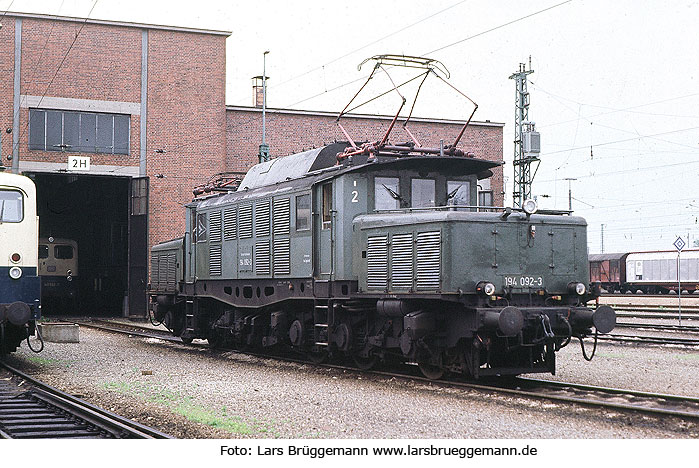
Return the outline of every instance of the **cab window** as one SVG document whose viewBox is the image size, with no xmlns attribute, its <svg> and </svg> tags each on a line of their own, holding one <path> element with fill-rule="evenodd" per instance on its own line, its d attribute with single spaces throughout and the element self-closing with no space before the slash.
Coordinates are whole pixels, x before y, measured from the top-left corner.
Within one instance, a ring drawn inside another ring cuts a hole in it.
<svg viewBox="0 0 699 468">
<path fill-rule="evenodd" d="M 459 205 L 466 206 L 470 205 L 470 182 L 466 181 L 447 181 L 447 205 Z"/>
<path fill-rule="evenodd" d="M 38 256 L 39 259 L 43 259 L 48 258 L 49 254 L 49 249 L 48 245 L 39 245 Z"/>
<path fill-rule="evenodd" d="M 23 220 L 23 196 L 21 192 L 13 190 L 0 190 L 0 222 L 18 223 Z"/>
<path fill-rule="evenodd" d="M 310 229 L 311 215 L 311 200 L 309 194 L 305 194 L 296 197 L 296 231 L 306 230 Z"/>
<path fill-rule="evenodd" d="M 375 200 L 375 210 L 394 210 L 400 208 L 399 179 L 396 177 L 375 177 L 375 184 L 374 194 Z"/>
<path fill-rule="evenodd" d="M 207 224 L 206 213 L 198 213 L 196 220 L 197 220 L 196 227 L 196 242 L 207 242 Z"/>
<path fill-rule="evenodd" d="M 434 179 L 411 179 L 411 190 L 412 194 L 411 199 L 411 205 L 413 208 L 428 207 L 435 207 L 435 191 L 436 183 Z"/>
<path fill-rule="evenodd" d="M 332 184 L 329 183 L 322 186 L 322 229 L 328 229 L 331 227 L 332 217 Z"/>
<path fill-rule="evenodd" d="M 74 254 L 72 246 L 68 245 L 55 245 L 54 248 L 54 258 L 59 259 L 72 259 Z"/>
</svg>

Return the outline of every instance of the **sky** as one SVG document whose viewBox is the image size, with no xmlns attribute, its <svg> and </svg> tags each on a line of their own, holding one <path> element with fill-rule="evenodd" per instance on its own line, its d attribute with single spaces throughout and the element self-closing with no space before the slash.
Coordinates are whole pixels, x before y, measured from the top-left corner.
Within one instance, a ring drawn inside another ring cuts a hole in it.
<svg viewBox="0 0 699 468">
<path fill-rule="evenodd" d="M 507 206 L 512 204 L 515 81 L 507 78 L 531 60 L 529 120 L 535 122 L 542 139 L 541 161 L 531 188 L 541 208 L 567 209 L 570 201 L 575 214 L 587 219 L 589 253 L 610 252 L 675 249 L 672 244 L 679 235 L 691 246 L 699 246 L 699 66 L 698 54 L 699 1 L 563 0 L 498 1 L 470 0 L 321 2 L 298 0 L 291 2 L 260 0 L 253 2 L 202 0 L 197 1 L 85 0 L 0 0 L 0 10 L 190 27 L 231 31 L 227 44 L 226 102 L 230 105 L 252 105 L 251 77 L 262 74 L 263 54 L 267 49 L 268 107 L 339 112 L 359 88 L 371 68 L 356 69 L 365 58 L 381 54 L 423 55 L 441 61 L 450 72 L 449 82 L 479 104 L 474 119 L 504 123 L 504 149 Z M 420 117 L 465 119 L 473 108 L 436 80 L 423 88 L 414 115 Z M 397 97 L 389 95 L 358 112 L 395 114 Z M 387 82 L 372 80 L 377 89 L 386 89 Z"/>
</svg>

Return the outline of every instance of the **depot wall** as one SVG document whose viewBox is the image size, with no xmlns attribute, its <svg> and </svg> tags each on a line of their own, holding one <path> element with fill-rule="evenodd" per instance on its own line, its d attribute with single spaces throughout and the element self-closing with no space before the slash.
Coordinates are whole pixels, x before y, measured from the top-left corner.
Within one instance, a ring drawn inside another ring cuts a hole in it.
<svg viewBox="0 0 699 468">
<path fill-rule="evenodd" d="M 229 32 L 25 14 L 8 14 L 3 19 L 0 34 L 0 127 L 3 131 L 0 149 L 4 166 L 23 172 L 66 172 L 68 155 L 88 156 L 91 161 L 90 174 L 108 177 L 150 177 L 149 244 L 180 235 L 184 227 L 181 204 L 191 201 L 191 186 L 213 173 L 225 170 L 225 41 Z M 66 148 L 62 151 L 43 151 L 30 148 L 30 109 L 117 114 L 129 116 L 128 154 L 78 153 Z"/>
</svg>

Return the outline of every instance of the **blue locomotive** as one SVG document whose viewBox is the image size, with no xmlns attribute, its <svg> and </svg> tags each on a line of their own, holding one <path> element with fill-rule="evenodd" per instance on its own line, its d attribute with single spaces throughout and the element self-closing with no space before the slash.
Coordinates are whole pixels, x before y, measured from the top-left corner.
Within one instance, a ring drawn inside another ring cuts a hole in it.
<svg viewBox="0 0 699 468">
<path fill-rule="evenodd" d="M 40 297 L 41 281 L 38 275 L 38 223 L 36 203 L 36 189 L 34 184 L 29 178 L 0 171 L 0 355 L 15 351 L 22 341 L 35 333 L 35 323 L 40 317 Z"/>
</svg>

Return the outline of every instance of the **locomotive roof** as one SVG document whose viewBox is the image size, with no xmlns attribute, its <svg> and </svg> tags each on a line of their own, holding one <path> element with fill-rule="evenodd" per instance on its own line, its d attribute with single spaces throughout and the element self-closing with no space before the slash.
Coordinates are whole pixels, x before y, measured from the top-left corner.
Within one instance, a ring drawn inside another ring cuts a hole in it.
<svg viewBox="0 0 699 468">
<path fill-rule="evenodd" d="M 238 191 L 243 191 L 304 177 L 325 169 L 331 168 L 337 165 L 337 154 L 343 151 L 349 144 L 340 142 L 303 152 L 277 158 L 253 166 L 247 173 L 239 186 Z M 392 164 L 397 169 L 407 169 L 424 165 L 425 161 L 438 162 L 443 169 L 455 170 L 462 173 L 476 174 L 501 165 L 501 163 L 468 157 L 438 156 L 380 156 L 376 162 L 384 164 Z M 346 166 L 341 168 L 348 170 L 362 166 L 366 163 L 366 157 L 359 156 L 355 162 L 355 166 Z"/>
<path fill-rule="evenodd" d="M 337 153 L 343 151 L 348 144 L 342 143 L 333 143 L 333 144 L 294 154 L 273 159 L 254 166 L 247 172 L 237 191 L 241 191 L 274 184 L 284 181 L 303 177 L 309 173 L 335 166 Z"/>
<path fill-rule="evenodd" d="M 192 201 L 192 205 L 203 207 L 216 205 L 238 199 L 250 197 L 256 198 L 266 193 L 294 190 L 300 187 L 309 187 L 319 181 L 326 180 L 341 174 L 367 169 L 392 169 L 396 170 L 434 168 L 453 174 L 478 174 L 478 178 L 488 177 L 493 174 L 488 170 L 503 163 L 468 157 L 442 156 L 379 156 L 374 162 L 367 162 L 367 156 L 355 158 L 353 165 L 337 165 L 337 154 L 346 147 L 347 143 L 335 143 L 330 145 L 299 153 L 277 158 L 254 166 L 248 172 L 236 191 L 199 198 Z"/>
<path fill-rule="evenodd" d="M 23 191 L 27 196 L 33 196 L 35 190 L 35 186 L 32 180 L 25 176 L 7 172 L 0 172 L 0 188 L 17 188 Z"/>
</svg>

